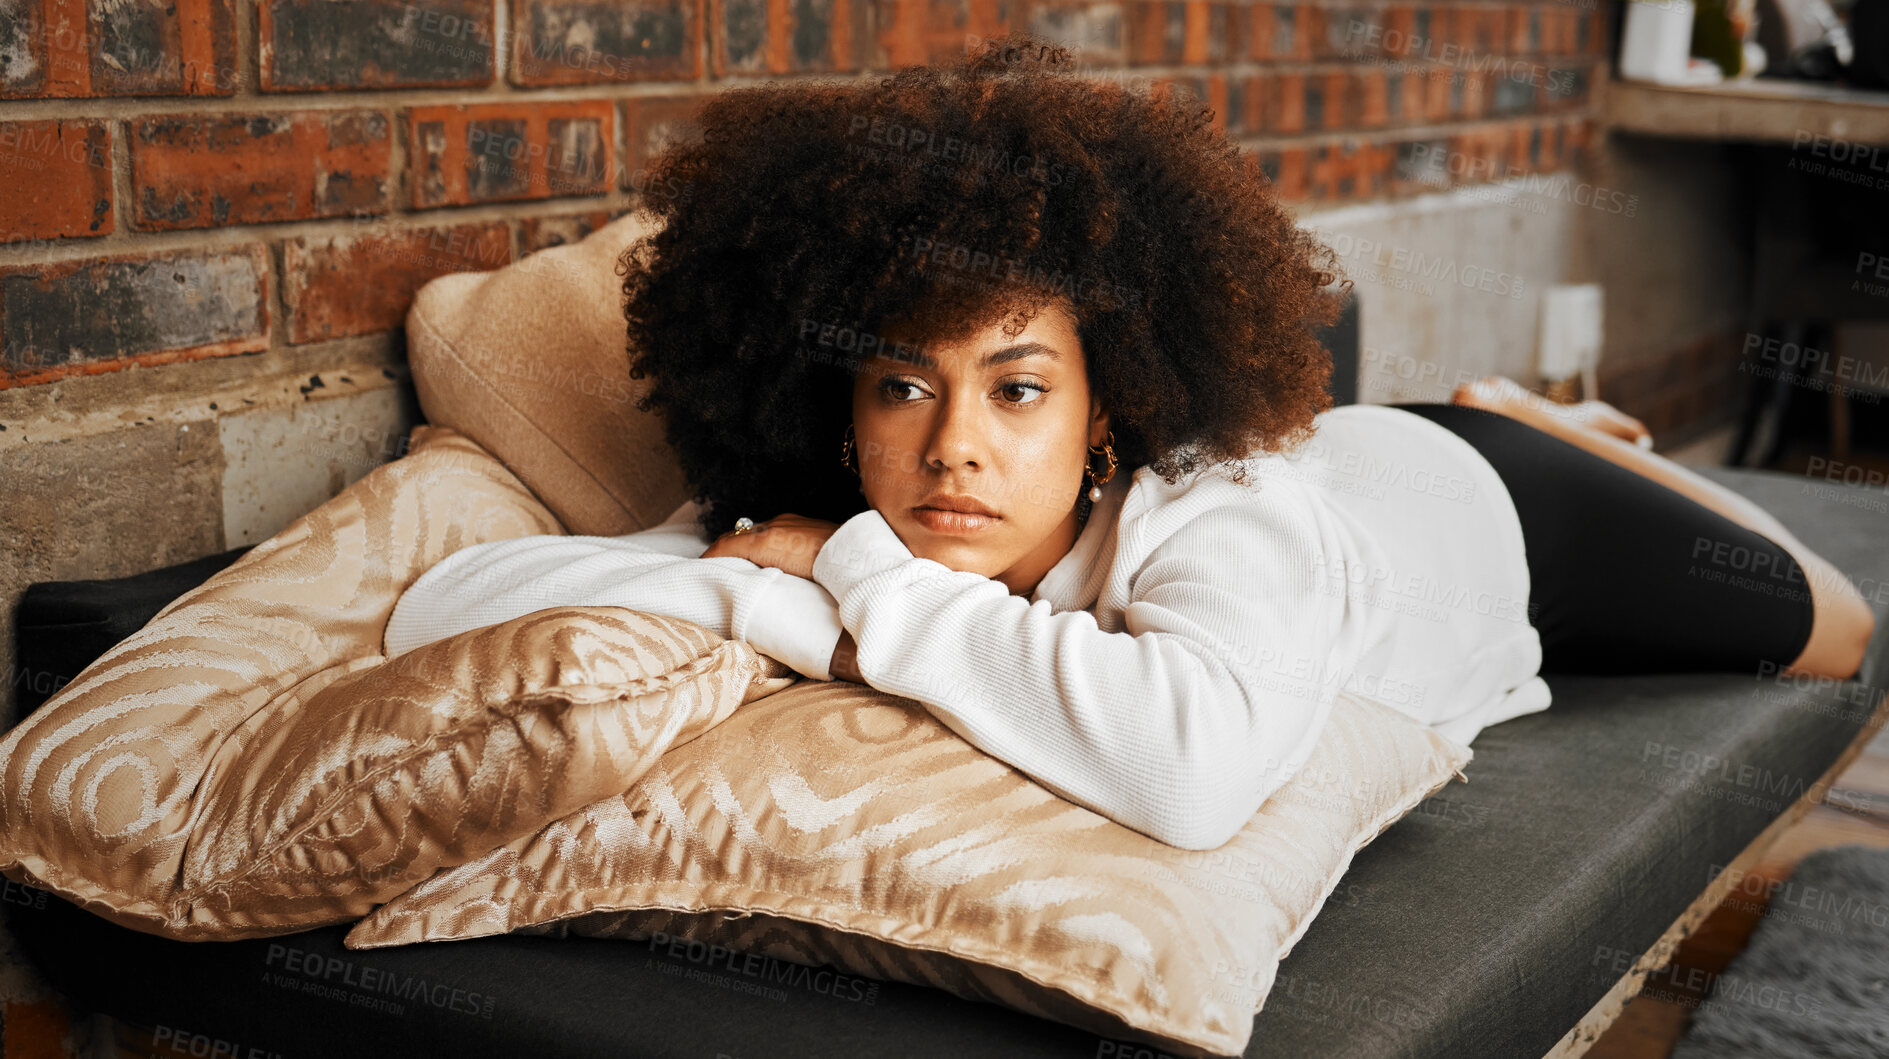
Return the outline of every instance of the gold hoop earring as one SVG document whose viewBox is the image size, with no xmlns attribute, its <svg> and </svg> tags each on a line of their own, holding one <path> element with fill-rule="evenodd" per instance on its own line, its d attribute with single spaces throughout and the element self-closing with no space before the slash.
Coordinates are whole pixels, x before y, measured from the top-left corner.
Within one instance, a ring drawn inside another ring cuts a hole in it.
<svg viewBox="0 0 1889 1059">
<path fill-rule="evenodd" d="M 855 475 L 859 474 L 859 470 L 854 460 L 854 426 L 849 423 L 845 433 L 842 452 L 842 464 Z"/>
<path fill-rule="evenodd" d="M 1085 474 L 1092 482 L 1087 494 L 1092 503 L 1101 499 L 1101 486 L 1111 480 L 1117 470 L 1117 459 L 1113 451 L 1113 433 L 1110 429 L 1104 444 L 1100 449 L 1090 445 L 1088 450 L 1091 455 L 1103 455 L 1106 460 L 1106 470 L 1100 477 L 1096 477 L 1092 465 L 1085 465 Z"/>
</svg>

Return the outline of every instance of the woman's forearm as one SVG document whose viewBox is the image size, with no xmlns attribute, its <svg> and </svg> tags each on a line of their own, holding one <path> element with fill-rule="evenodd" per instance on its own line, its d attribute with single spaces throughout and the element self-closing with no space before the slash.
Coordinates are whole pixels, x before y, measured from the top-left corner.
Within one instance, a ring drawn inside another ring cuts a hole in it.
<svg viewBox="0 0 1889 1059">
<path fill-rule="evenodd" d="M 833 679 L 845 680 L 857 683 L 865 683 L 863 676 L 858 670 L 856 658 L 857 645 L 850 631 L 843 629 L 836 644 L 828 669 Z"/>
<path fill-rule="evenodd" d="M 384 651 L 391 658 L 437 640 L 546 609 L 569 606 L 615 606 L 689 620 L 726 638 L 740 639 L 806 675 L 824 678 L 823 663 L 842 629 L 834 600 L 814 582 L 737 558 L 694 558 L 676 552 L 705 546 L 689 539 L 668 540 L 652 531 L 615 538 L 544 535 L 474 545 L 456 552 L 431 568 L 402 594 L 384 631 Z"/>
</svg>

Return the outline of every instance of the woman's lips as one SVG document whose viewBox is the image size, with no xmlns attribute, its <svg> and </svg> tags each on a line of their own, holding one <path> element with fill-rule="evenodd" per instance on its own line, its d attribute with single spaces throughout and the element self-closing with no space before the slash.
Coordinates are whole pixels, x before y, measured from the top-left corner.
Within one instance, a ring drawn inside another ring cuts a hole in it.
<svg viewBox="0 0 1889 1059">
<path fill-rule="evenodd" d="M 969 533 L 996 525 L 1000 518 L 995 516 L 925 507 L 912 508 L 915 520 L 928 529 L 945 533 Z"/>
</svg>

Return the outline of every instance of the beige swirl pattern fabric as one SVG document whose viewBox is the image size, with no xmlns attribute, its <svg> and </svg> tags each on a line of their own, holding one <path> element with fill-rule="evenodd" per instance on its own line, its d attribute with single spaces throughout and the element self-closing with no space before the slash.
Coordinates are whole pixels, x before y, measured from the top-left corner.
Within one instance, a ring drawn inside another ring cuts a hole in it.
<svg viewBox="0 0 1889 1059">
<path fill-rule="evenodd" d="M 662 753 L 710 728 L 745 702 L 796 680 L 783 664 L 690 623 L 618 608 L 560 608 L 441 641 L 387 664 L 380 651 L 383 628 L 401 591 L 447 554 L 482 541 L 564 531 L 557 521 L 499 462 L 453 430 L 422 425 L 409 455 L 378 468 L 170 605 L 0 740 L 0 874 L 54 891 L 128 927 L 193 941 L 277 934 L 356 918 L 440 866 L 461 863 L 634 783 Z"/>
<path fill-rule="evenodd" d="M 671 751 L 636 786 L 409 889 L 353 928 L 346 944 L 361 948 L 520 931 L 640 939 L 660 934 L 799 963 L 829 964 L 852 973 L 916 983 L 1192 1054 L 1242 1052 L 1279 962 L 1316 914 L 1359 848 L 1460 772 L 1471 752 L 1386 706 L 1345 694 L 1308 764 L 1224 848 L 1202 852 L 1167 846 L 1064 800 L 960 739 L 915 702 L 851 683 L 803 681 L 740 710 L 705 736 Z"/>
</svg>

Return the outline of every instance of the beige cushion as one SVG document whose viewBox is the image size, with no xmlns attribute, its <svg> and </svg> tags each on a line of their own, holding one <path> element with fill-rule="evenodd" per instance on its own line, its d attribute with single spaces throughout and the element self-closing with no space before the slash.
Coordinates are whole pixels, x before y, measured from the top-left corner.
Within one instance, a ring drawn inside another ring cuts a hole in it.
<svg viewBox="0 0 1889 1059">
<path fill-rule="evenodd" d="M 400 593 L 427 568 L 459 548 L 483 541 L 562 531 L 550 514 L 492 457 L 449 429 L 421 426 L 412 453 L 373 471 L 165 608 L 0 740 L 0 873 L 58 893 L 128 927 L 190 940 L 268 935 L 356 918 L 441 866 L 461 863 L 633 783 L 663 752 L 715 725 L 744 701 L 793 682 L 785 666 L 697 625 L 619 608 L 558 608 L 440 641 L 387 663 L 379 652 L 384 625 Z"/>
<path fill-rule="evenodd" d="M 649 381 L 630 379 L 619 255 L 656 223 L 630 212 L 575 243 L 541 250 L 497 271 L 442 275 L 420 288 L 407 318 L 408 352 L 419 402 L 428 422 L 457 430 L 499 459 L 573 534 L 615 536 L 661 524 L 691 493 L 665 437 L 661 416 L 635 408 Z"/>
<path fill-rule="evenodd" d="M 913 702 L 852 683 L 803 681 L 742 709 L 703 738 L 671 751 L 636 786 L 407 890 L 353 928 L 346 944 L 360 948 L 522 931 L 689 939 L 781 960 L 835 966 L 850 973 L 925 984 L 1111 1034 L 1139 1037 L 1175 1049 L 1226 1055 L 1242 1051 L 1278 963 L 1317 913 L 1358 849 L 1460 771 L 1470 752 L 1388 707 L 1344 694 L 1309 763 L 1225 847 L 1204 853 L 1167 846 L 1049 793 L 1026 776 L 969 745 Z M 762 984 L 789 964 L 724 960 Z"/>
</svg>

